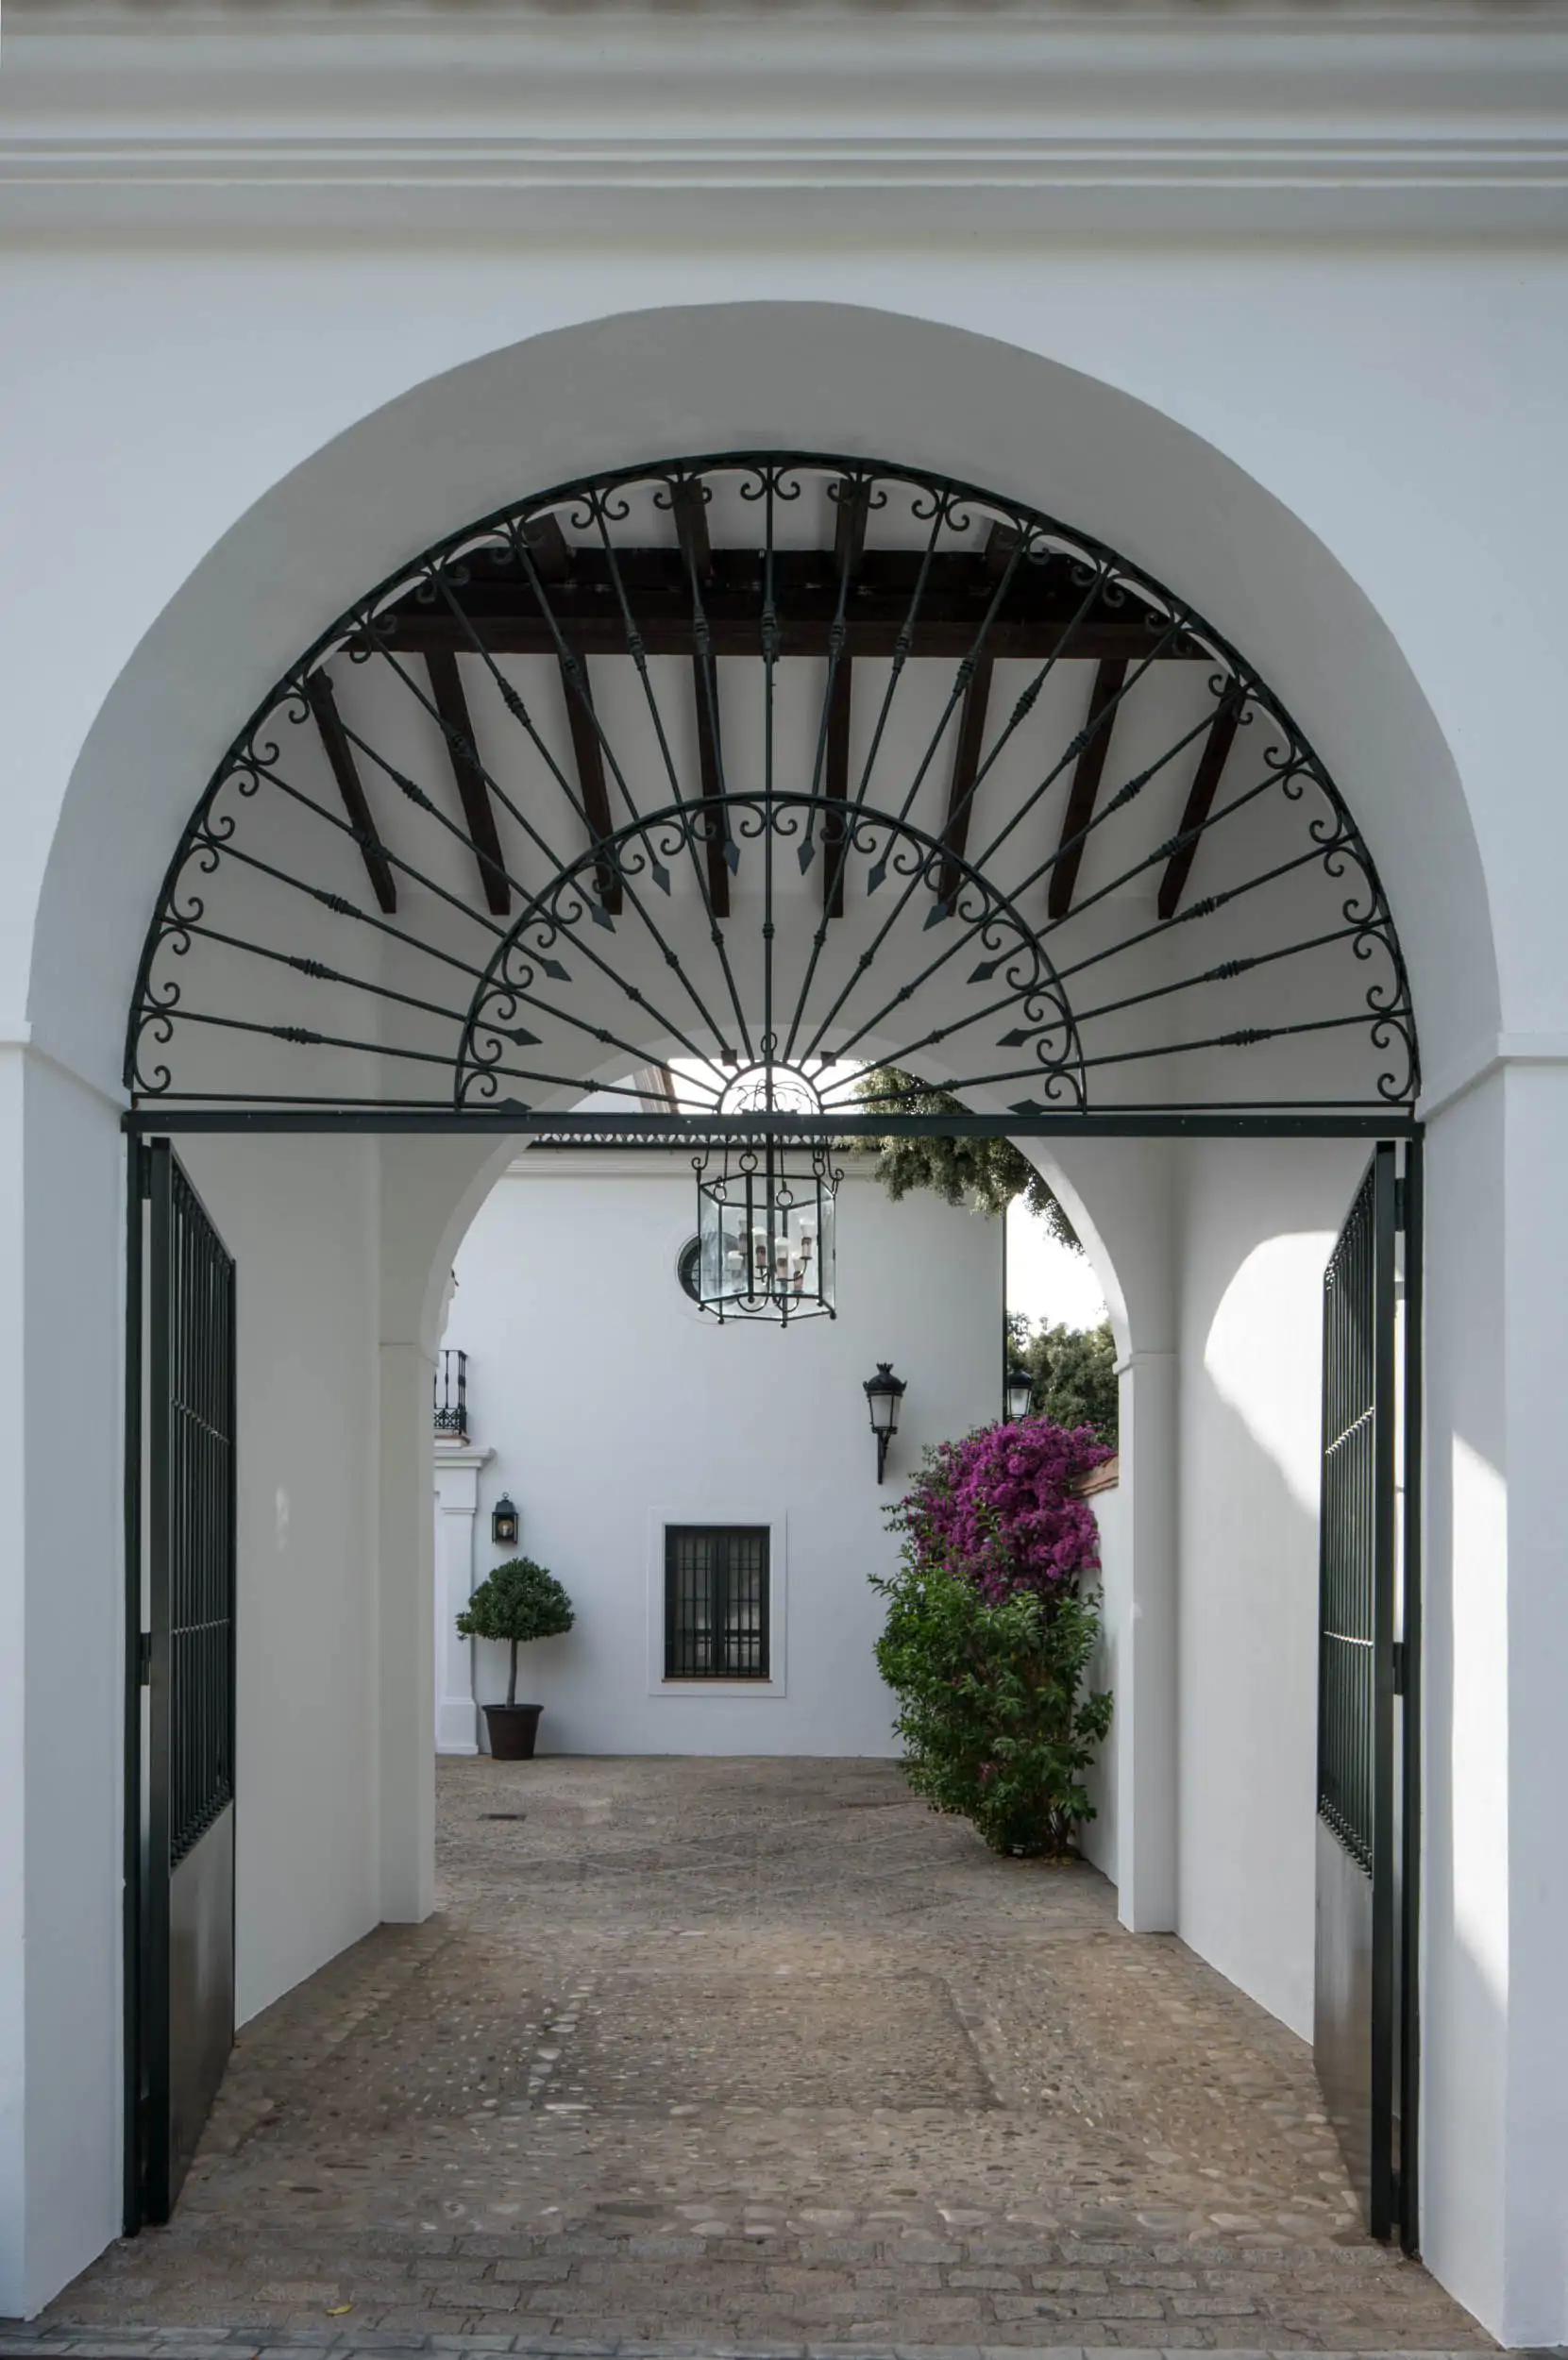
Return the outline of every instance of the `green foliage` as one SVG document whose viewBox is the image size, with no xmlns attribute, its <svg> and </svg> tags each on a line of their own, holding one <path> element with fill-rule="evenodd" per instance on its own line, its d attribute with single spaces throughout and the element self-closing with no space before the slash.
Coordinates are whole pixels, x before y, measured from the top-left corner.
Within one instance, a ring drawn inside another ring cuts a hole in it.
<svg viewBox="0 0 1568 2360">
<path fill-rule="evenodd" d="M 985 1214 L 999 1215 L 1020 1194 L 1059 1240 L 1077 1249 L 1079 1243 L 1065 1211 L 1038 1172 L 1008 1138 L 890 1138 L 862 1142 L 863 1151 L 877 1155 L 877 1176 L 895 1202 L 915 1189 L 930 1189 L 953 1206 L 970 1201 Z M 955 1095 L 926 1085 L 896 1068 L 883 1067 L 863 1076 L 856 1089 L 869 1110 L 919 1115 L 961 1114 L 969 1111 Z"/>
<path fill-rule="evenodd" d="M 1082 1694 L 1100 1627 L 1096 1594 L 1070 1594 L 1051 1600 L 1025 1590 L 988 1605 L 969 1580 L 947 1564 L 920 1564 L 908 1547 L 899 1574 L 872 1580 L 888 1603 L 888 1620 L 876 1650 L 879 1668 L 900 1701 L 897 1727 L 907 1749 L 905 1767 L 912 1785 L 940 1812 L 967 1816 L 994 1851 L 1056 1858 L 1070 1856 L 1076 1829 L 1095 1815 L 1082 1780 L 1111 1725 L 1112 1700 L 1109 1693 Z"/>
<path fill-rule="evenodd" d="M 500 1563 L 473 1592 L 467 1609 L 455 1619 L 459 1634 L 511 1644 L 507 1705 L 515 1704 L 518 1645 L 535 1640 L 563 1634 L 574 1627 L 574 1612 L 565 1588 L 548 1571 L 528 1558 L 516 1558 Z"/>
<path fill-rule="evenodd" d="M 1031 1413 L 1071 1429 L 1087 1424 L 1112 1448 L 1117 1447 L 1119 1427 L 1119 1383 L 1116 1373 L 1116 1349 L 1108 1319 L 1093 1328 L 1081 1330 L 1059 1324 L 1032 1331 L 1021 1314 L 1007 1315 L 1008 1357 L 1032 1374 Z"/>
</svg>

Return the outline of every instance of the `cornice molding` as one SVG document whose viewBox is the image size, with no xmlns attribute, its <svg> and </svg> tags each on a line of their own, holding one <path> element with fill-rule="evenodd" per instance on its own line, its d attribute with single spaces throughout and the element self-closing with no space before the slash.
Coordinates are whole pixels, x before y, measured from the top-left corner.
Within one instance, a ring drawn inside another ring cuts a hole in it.
<svg viewBox="0 0 1568 2360">
<path fill-rule="evenodd" d="M 635 219 L 642 200 L 736 194 L 745 235 L 779 197 L 885 192 L 889 218 L 928 191 L 950 224 L 957 207 L 1033 228 L 1155 232 L 1356 229 L 1434 234 L 1568 233 L 1568 8 L 1330 8 L 992 9 L 521 10 L 514 5 L 355 8 L 169 8 L 130 16 L 112 4 L 81 10 L 63 6 L 8 16 L 0 82 L 0 211 L 20 228 L 300 227 L 307 223 L 506 227 L 509 198 L 561 200 L 527 216 L 552 229 L 588 203 Z"/>
</svg>

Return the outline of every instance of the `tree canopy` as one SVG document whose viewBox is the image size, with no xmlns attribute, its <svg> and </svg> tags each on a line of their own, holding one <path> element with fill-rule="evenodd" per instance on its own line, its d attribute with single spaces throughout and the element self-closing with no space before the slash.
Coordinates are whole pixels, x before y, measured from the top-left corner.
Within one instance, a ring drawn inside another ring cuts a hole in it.
<svg viewBox="0 0 1568 2360">
<path fill-rule="evenodd" d="M 1020 1194 L 1059 1241 L 1081 1251 L 1068 1215 L 1039 1172 L 1011 1141 L 1001 1137 L 982 1138 L 929 1138 L 872 1139 L 864 1143 L 866 1152 L 877 1155 L 877 1176 L 895 1202 L 916 1189 L 929 1189 L 953 1206 L 969 1200 L 986 1214 L 1000 1215 Z M 969 1113 L 959 1098 L 892 1067 L 881 1067 L 862 1077 L 857 1088 L 861 1100 L 872 1112 L 895 1107 L 900 1114 L 929 1115 Z"/>
<path fill-rule="evenodd" d="M 1118 1442 L 1119 1384 L 1116 1373 L 1116 1349 L 1108 1318 L 1094 1328 L 1080 1331 L 1060 1323 L 1033 1330 L 1021 1314 L 1007 1315 L 1008 1357 L 1030 1372 L 1033 1382 L 1031 1412 L 1070 1429 L 1087 1425 L 1114 1449 Z"/>
</svg>

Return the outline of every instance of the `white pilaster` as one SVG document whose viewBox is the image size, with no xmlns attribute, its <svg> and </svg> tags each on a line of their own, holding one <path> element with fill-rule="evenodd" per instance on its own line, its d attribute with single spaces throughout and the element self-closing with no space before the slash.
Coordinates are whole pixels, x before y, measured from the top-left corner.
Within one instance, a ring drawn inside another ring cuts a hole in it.
<svg viewBox="0 0 1568 2360">
<path fill-rule="evenodd" d="M 430 1406 L 434 1359 L 417 1344 L 383 1342 L 380 1349 L 380 1905 L 384 1921 L 419 1923 L 434 1907 L 434 1777 L 430 1717 L 433 1683 L 432 1548 Z"/>
<path fill-rule="evenodd" d="M 1135 1932 L 1172 1931 L 1177 1924 L 1177 1626 L 1176 1476 L 1177 1359 L 1173 1351 L 1135 1351 L 1121 1364 L 1120 1431 L 1130 1595 L 1118 1650 L 1113 1743 L 1117 1754 L 1119 1916 Z"/>
<path fill-rule="evenodd" d="M 471 1756 L 477 1754 L 477 1708 L 474 1700 L 472 1642 L 458 1635 L 455 1618 L 464 1610 L 474 1587 L 474 1532 L 478 1503 L 478 1474 L 495 1454 L 465 1443 L 435 1442 L 435 1749 L 438 1754 Z"/>
</svg>

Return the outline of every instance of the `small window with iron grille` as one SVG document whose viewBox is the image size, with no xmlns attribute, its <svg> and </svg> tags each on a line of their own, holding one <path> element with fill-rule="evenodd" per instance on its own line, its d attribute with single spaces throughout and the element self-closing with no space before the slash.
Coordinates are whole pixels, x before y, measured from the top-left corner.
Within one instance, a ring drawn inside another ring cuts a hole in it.
<svg viewBox="0 0 1568 2360">
<path fill-rule="evenodd" d="M 665 1678 L 675 1679 L 769 1680 L 769 1527 L 666 1526 L 665 1569 Z"/>
</svg>

